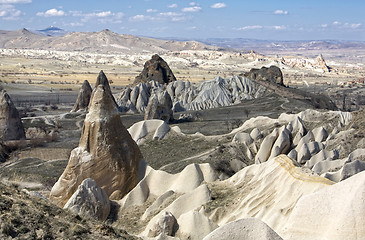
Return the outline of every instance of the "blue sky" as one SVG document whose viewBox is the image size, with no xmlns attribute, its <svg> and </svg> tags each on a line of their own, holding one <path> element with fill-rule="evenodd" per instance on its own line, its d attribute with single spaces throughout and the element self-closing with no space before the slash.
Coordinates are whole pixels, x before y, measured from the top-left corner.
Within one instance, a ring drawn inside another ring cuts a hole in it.
<svg viewBox="0 0 365 240">
<path fill-rule="evenodd" d="M 0 30 L 17 30 L 23 27 L 36 30 L 43 29 L 51 25 L 59 27 L 69 31 L 100 31 L 104 29 L 109 29 L 117 33 L 156 37 L 201 38 L 248 38 L 278 40 L 315 40 L 328 39 L 365 41 L 365 0 L 359 0 L 254 0 L 125 0 L 71 0 L 0 0 Z"/>
</svg>

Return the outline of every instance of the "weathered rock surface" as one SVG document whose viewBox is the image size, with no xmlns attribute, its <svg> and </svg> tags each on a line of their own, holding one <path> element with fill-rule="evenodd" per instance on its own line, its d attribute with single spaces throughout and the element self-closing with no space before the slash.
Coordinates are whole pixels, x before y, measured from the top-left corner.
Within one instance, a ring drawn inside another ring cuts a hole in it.
<svg viewBox="0 0 365 240">
<path fill-rule="evenodd" d="M 67 202 L 64 207 L 84 218 L 89 218 L 96 219 L 102 221 L 106 220 L 109 214 L 110 210 L 110 204 L 108 196 L 103 189 L 99 187 L 93 179 L 87 177 L 80 185 L 75 192 Z"/>
<path fill-rule="evenodd" d="M 238 220 L 226 224 L 218 228 L 205 237 L 203 240 L 218 240 L 216 239 L 225 240 L 239 240 L 243 239 L 248 240 L 282 240 L 282 238 L 264 222 L 256 218 L 246 218 Z"/>
<path fill-rule="evenodd" d="M 330 70 L 330 66 L 329 68 L 325 61 L 322 55 L 323 54 L 319 54 L 315 60 L 315 64 L 321 67 L 324 72 L 329 72 Z"/>
<path fill-rule="evenodd" d="M 193 84 L 179 80 L 169 83 L 167 86 L 154 81 L 139 84 L 131 88 L 126 88 L 119 96 L 118 101 L 121 110 L 126 112 L 130 111 L 135 112 L 144 113 L 150 98 L 156 94 L 157 92 L 160 97 L 167 92 L 171 99 L 172 103 L 172 108 L 174 112 L 190 110 L 200 110 L 237 104 L 247 100 L 258 98 L 265 94 L 266 88 L 247 78 L 235 76 L 228 79 L 224 79 L 220 77 L 204 82 L 198 85 Z"/>
<path fill-rule="evenodd" d="M 311 194 L 305 195 L 300 199 L 294 208 L 283 234 L 284 239 L 296 240 L 305 239 L 332 239 L 336 240 L 345 239 L 365 239 L 365 228 L 363 227 L 365 223 L 365 191 L 364 187 L 365 181 L 365 171 L 356 175 L 334 185 L 322 189 Z"/>
<path fill-rule="evenodd" d="M 86 116 L 79 144 L 79 146 L 72 151 L 68 164 L 62 175 L 53 187 L 50 194 L 50 200 L 62 208 L 83 180 L 90 177 L 106 192 L 110 199 L 120 199 L 132 189 L 138 182 L 140 176 L 144 175 L 142 166 L 144 161 L 141 153 L 137 145 L 121 122 L 120 116 L 112 97 L 109 86 L 104 82 L 100 82 L 94 90 L 92 96 L 89 107 L 89 112 Z"/>
<path fill-rule="evenodd" d="M 171 130 L 170 126 L 164 121 L 155 119 L 153 120 L 146 120 L 138 122 L 132 125 L 128 130 L 134 141 L 138 144 L 142 143 L 148 136 L 148 135 L 152 135 L 152 139 L 156 140 L 160 140 L 164 138 L 167 133 Z"/>
<path fill-rule="evenodd" d="M 0 93 L 0 138 L 2 141 L 15 140 L 25 139 L 25 133 L 23 125 L 18 111 L 15 106 L 10 97 L 5 90 L 1 90 Z"/>
<path fill-rule="evenodd" d="M 76 112 L 80 110 L 87 110 L 90 100 L 92 92 L 92 89 L 88 81 L 86 80 L 85 80 L 82 85 L 81 87 L 76 101 L 71 112 Z"/>
<path fill-rule="evenodd" d="M 106 93 L 109 95 L 116 107 L 118 107 L 117 103 L 112 93 L 110 86 L 109 81 L 106 76 L 104 72 L 102 70 L 100 71 L 95 84 L 95 89 L 100 85 L 104 86 Z M 91 97 L 92 99 L 93 95 L 93 91 Z M 90 100 L 89 105 L 91 104 L 91 99 Z M 89 107 L 90 109 L 90 106 Z"/>
<path fill-rule="evenodd" d="M 176 81 L 176 79 L 173 73 L 168 65 L 159 55 L 155 54 L 152 58 L 145 63 L 144 68 L 140 74 L 135 78 L 134 85 L 138 84 L 139 83 L 146 83 L 153 80 L 161 84 L 167 84 L 171 82 Z"/>
<path fill-rule="evenodd" d="M 160 119 L 164 121 L 169 122 L 173 121 L 172 101 L 170 96 L 167 91 L 162 91 L 164 92 L 160 92 L 156 93 L 149 98 L 149 101 L 147 106 L 145 112 L 144 120 L 156 119 Z"/>
<path fill-rule="evenodd" d="M 283 86 L 283 75 L 280 69 L 276 66 L 270 66 L 269 68 L 265 67 L 263 67 L 260 69 L 251 69 L 250 72 L 246 73 L 245 76 L 251 79 L 261 81 L 269 81 L 277 84 Z"/>
</svg>

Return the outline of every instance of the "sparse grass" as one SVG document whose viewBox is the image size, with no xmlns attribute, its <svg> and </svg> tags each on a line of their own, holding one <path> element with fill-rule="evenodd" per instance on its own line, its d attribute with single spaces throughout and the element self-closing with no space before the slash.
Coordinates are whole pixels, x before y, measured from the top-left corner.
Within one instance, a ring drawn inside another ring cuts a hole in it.
<svg viewBox="0 0 365 240">
<path fill-rule="evenodd" d="M 168 164 L 178 162 L 178 161 L 198 154 L 208 150 L 215 147 L 216 143 L 205 140 L 201 138 L 188 137 L 178 136 L 172 136 L 161 140 L 148 140 L 140 146 L 141 151 L 145 159 L 149 165 L 155 169 L 158 169 Z M 175 167 L 170 169 L 165 169 L 171 173 L 176 173 L 180 171 L 182 167 L 179 167 L 174 164 Z M 185 166 L 187 164 L 182 164 Z"/>
<path fill-rule="evenodd" d="M 23 158 L 12 164 L 6 167 L 0 168 L 0 177 L 5 178 L 12 181 L 23 182 L 21 181 L 30 182 L 37 182 L 42 184 L 46 187 L 50 189 L 54 184 L 62 173 L 67 164 L 68 160 L 49 161 L 45 161 L 35 158 Z"/>
<path fill-rule="evenodd" d="M 42 199 L 32 197 L 15 188 L 6 186 L 0 183 L 0 223 L 0 239 L 16 238 L 17 239 L 138 239 L 129 235 L 123 230 L 112 227 L 103 223 L 90 220 L 87 221 L 80 218 L 80 217 L 62 209 Z"/>
</svg>

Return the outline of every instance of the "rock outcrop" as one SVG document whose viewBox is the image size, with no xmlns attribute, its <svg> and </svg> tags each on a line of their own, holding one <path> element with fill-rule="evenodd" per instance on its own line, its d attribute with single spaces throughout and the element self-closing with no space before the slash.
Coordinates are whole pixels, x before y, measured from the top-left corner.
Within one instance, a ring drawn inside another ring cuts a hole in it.
<svg viewBox="0 0 365 240">
<path fill-rule="evenodd" d="M 99 81 L 97 87 L 93 91 L 89 107 L 89 112 L 86 116 L 78 148 L 72 150 L 69 161 L 63 173 L 52 189 L 50 195 L 50 200 L 62 208 L 85 178 L 93 178 L 97 184 L 106 192 L 110 199 L 120 199 L 126 194 L 138 183 L 140 176 L 144 176 L 143 167 L 144 160 L 141 153 L 137 145 L 123 125 L 118 111 L 109 88 L 105 81 Z M 101 75 L 105 75 L 101 71 Z"/>
<path fill-rule="evenodd" d="M 109 214 L 110 210 L 110 204 L 108 196 L 103 189 L 99 187 L 93 179 L 87 177 L 80 185 L 75 192 L 67 202 L 64 207 L 84 218 L 89 218 L 96 219 L 102 221 L 106 220 Z"/>
<path fill-rule="evenodd" d="M 322 55 L 323 54 L 319 54 L 316 59 L 315 62 L 316 65 L 321 67 L 323 71 L 328 72 L 330 71 L 330 66 L 329 68 L 325 61 Z"/>
<path fill-rule="evenodd" d="M 132 125 L 128 130 L 134 141 L 138 144 L 143 143 L 147 136 L 152 136 L 152 139 L 156 140 L 160 140 L 164 138 L 170 131 L 171 129 L 170 127 L 165 121 L 161 120 L 154 119 L 152 120 L 146 120 L 138 122 Z"/>
<path fill-rule="evenodd" d="M 163 91 L 165 92 L 160 92 L 156 93 L 149 98 L 149 101 L 147 106 L 145 112 L 144 120 L 159 119 L 167 122 L 171 122 L 173 120 L 172 101 L 170 96 L 167 91 Z"/>
<path fill-rule="evenodd" d="M 140 74 L 135 78 L 134 85 L 136 85 L 139 83 L 146 83 L 153 80 L 161 84 L 167 84 L 171 82 L 176 81 L 176 79 L 173 73 L 168 65 L 159 55 L 155 54 L 152 58 L 145 63 L 144 68 Z"/>
<path fill-rule="evenodd" d="M 273 83 L 275 83 L 279 85 L 284 86 L 283 81 L 283 75 L 279 67 L 275 66 L 270 66 L 269 68 L 265 67 L 263 67 L 260 69 L 251 69 L 250 72 L 246 73 L 245 76 L 251 79 L 261 81 L 269 81 Z"/>
<path fill-rule="evenodd" d="M 71 112 L 76 112 L 80 110 L 87 110 L 90 100 L 92 92 L 92 89 L 88 81 L 86 80 L 85 80 L 82 85 L 81 87 L 76 101 Z"/>
<path fill-rule="evenodd" d="M 161 97 L 166 91 L 171 98 L 173 111 L 176 112 L 191 110 L 201 110 L 232 105 L 233 104 L 237 104 L 247 100 L 255 99 L 263 96 L 266 92 L 266 88 L 247 78 L 235 76 L 227 79 L 219 77 L 203 82 L 198 85 L 193 84 L 188 81 L 186 82 L 179 80 L 169 83 L 167 86 L 154 81 L 139 84 L 133 87 L 127 88 L 123 91 L 118 99 L 118 103 L 120 104 L 122 111 L 144 113 L 150 98 L 156 94 L 157 92 Z"/>
<path fill-rule="evenodd" d="M 5 90 L 1 90 L 0 93 L 0 138 L 2 141 L 15 140 L 25 139 L 25 132 L 19 113 L 7 92 Z"/>
<path fill-rule="evenodd" d="M 256 218 L 246 218 L 237 220 L 224 225 L 218 228 L 205 237 L 203 240 L 214 240 L 218 239 L 223 240 L 239 240 L 243 239 L 248 240 L 282 240 L 282 238 L 273 230 L 265 223 L 260 220 Z"/>
</svg>

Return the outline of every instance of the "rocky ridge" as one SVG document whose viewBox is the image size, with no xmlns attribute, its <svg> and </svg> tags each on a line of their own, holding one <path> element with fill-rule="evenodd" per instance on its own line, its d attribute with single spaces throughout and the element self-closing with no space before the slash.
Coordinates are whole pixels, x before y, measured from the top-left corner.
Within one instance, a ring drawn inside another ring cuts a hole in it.
<svg viewBox="0 0 365 240">
<path fill-rule="evenodd" d="M 120 94 L 117 100 L 121 110 L 124 112 L 144 113 L 151 96 L 155 92 L 160 92 L 160 95 L 166 92 L 170 96 L 173 103 L 172 108 L 174 112 L 201 110 L 227 106 L 242 103 L 246 100 L 250 100 L 262 97 L 269 92 L 273 92 L 281 96 L 300 100 L 309 103 L 315 108 L 319 108 L 333 110 L 337 109 L 336 105 L 326 95 L 308 93 L 302 90 L 285 87 L 283 83 L 283 76 L 281 71 L 278 67 L 272 66 L 269 68 L 253 69 L 242 76 L 234 76 L 226 79 L 219 77 L 196 84 L 179 80 L 170 83 L 166 85 L 153 81 L 137 84 L 136 86 L 128 87 Z"/>
</svg>

